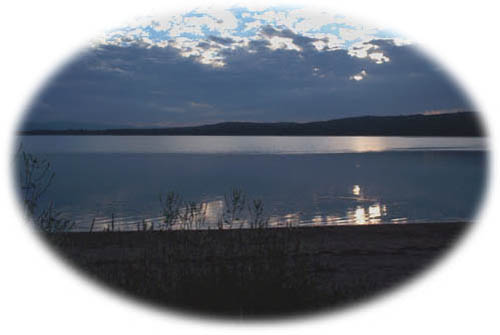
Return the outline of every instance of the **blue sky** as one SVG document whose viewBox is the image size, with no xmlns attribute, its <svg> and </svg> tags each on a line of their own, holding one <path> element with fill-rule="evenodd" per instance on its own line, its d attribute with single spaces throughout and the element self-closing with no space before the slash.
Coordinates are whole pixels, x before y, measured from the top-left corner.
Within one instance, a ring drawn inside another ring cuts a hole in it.
<svg viewBox="0 0 500 335">
<path fill-rule="evenodd" d="M 40 93 L 29 112 L 27 122 L 90 124 L 106 127 L 119 126 L 144 127 L 192 125 L 231 121 L 312 121 L 364 115 L 392 115 L 422 113 L 436 113 L 472 109 L 467 100 L 441 69 L 420 53 L 410 41 L 392 31 L 357 22 L 336 13 L 282 7 L 278 8 L 259 8 L 199 9 L 180 15 L 164 15 L 137 18 L 122 26 L 97 36 L 86 50 L 62 69 Z"/>
</svg>

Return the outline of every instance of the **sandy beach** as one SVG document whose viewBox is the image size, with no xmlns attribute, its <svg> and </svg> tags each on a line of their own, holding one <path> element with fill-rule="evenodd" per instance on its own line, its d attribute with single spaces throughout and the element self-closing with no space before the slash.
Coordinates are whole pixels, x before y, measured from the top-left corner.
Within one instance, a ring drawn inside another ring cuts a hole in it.
<svg viewBox="0 0 500 335">
<path fill-rule="evenodd" d="M 65 233 L 50 234 L 46 237 L 66 258 L 88 274 L 113 288 L 160 305 L 204 314 L 231 317 L 270 317 L 342 306 L 374 295 L 387 288 L 404 282 L 405 278 L 430 265 L 457 237 L 467 227 L 466 223 L 424 223 L 359 226 L 309 227 L 300 228 L 237 230 L 180 231 Z"/>
</svg>

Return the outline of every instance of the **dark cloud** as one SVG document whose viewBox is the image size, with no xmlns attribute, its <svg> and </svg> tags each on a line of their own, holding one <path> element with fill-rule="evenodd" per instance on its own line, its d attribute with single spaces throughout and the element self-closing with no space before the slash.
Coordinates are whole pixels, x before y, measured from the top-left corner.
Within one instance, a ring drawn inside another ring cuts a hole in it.
<svg viewBox="0 0 500 335">
<path fill-rule="evenodd" d="M 313 42 L 323 40 L 323 41 L 326 39 L 321 39 L 313 38 L 294 33 L 294 32 L 287 28 L 284 28 L 281 30 L 276 29 L 268 24 L 267 26 L 262 27 L 261 32 L 262 35 L 269 37 L 278 36 L 276 37 L 290 38 L 294 44 L 302 48 L 302 49 L 306 49 L 315 48 L 312 44 Z"/>
<path fill-rule="evenodd" d="M 471 109 L 466 98 L 437 66 L 411 46 L 398 46 L 387 40 L 370 41 L 390 59 L 390 63 L 376 64 L 369 59 L 353 57 L 346 50 L 318 51 L 310 46 L 314 39 L 296 34 L 286 29 L 280 30 L 265 26 L 261 34 L 290 38 L 304 50 L 270 50 L 266 40 L 250 42 L 247 47 L 220 49 L 226 65 L 220 69 L 199 63 L 195 57 L 182 57 L 177 49 L 170 47 L 162 48 L 156 47 L 146 48 L 136 45 L 125 47 L 105 46 L 87 51 L 64 68 L 43 90 L 31 109 L 28 120 L 38 122 L 61 121 L 102 123 L 108 125 L 138 124 L 143 125 L 181 125 L 243 120 L 260 121 L 300 121 L 323 120 L 349 116 L 411 114 L 430 110 Z M 359 82 L 349 78 L 363 70 L 367 72 L 365 78 Z M 227 39 L 212 37 L 218 43 L 232 43 Z"/>
<path fill-rule="evenodd" d="M 207 38 L 211 41 L 215 42 L 219 44 L 225 45 L 229 45 L 233 43 L 234 43 L 234 39 L 227 37 L 229 38 L 225 38 L 214 36 L 210 36 Z"/>
<path fill-rule="evenodd" d="M 197 46 L 205 50 L 209 49 L 211 47 L 210 43 L 203 41 L 201 42 L 199 42 Z"/>
</svg>

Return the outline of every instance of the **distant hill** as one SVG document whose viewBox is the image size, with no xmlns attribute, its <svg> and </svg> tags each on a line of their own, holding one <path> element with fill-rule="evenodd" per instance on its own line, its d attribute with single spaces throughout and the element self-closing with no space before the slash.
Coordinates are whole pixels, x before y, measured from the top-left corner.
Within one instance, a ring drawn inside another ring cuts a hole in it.
<svg viewBox="0 0 500 335">
<path fill-rule="evenodd" d="M 69 122 L 64 121 L 54 122 L 31 122 L 29 121 L 22 124 L 22 131 L 43 130 L 63 130 L 74 129 L 97 130 L 102 130 L 110 128 L 110 125 L 103 124 L 97 123 L 91 123 Z M 121 128 L 129 128 L 129 126 L 121 125 L 114 125 L 113 127 L 114 129 Z"/>
<path fill-rule="evenodd" d="M 244 135 L 259 136 L 466 136 L 471 137 L 484 136 L 483 130 L 475 112 L 458 112 L 454 113 L 431 115 L 425 115 L 419 114 L 402 116 L 368 116 L 337 119 L 325 121 L 302 123 L 285 122 L 271 123 L 243 122 L 227 122 L 215 124 L 189 127 L 160 128 L 104 129 L 72 129 L 62 130 L 40 129 L 21 130 L 19 134 L 26 135 L 156 135 L 189 135 L 240 136 Z"/>
</svg>

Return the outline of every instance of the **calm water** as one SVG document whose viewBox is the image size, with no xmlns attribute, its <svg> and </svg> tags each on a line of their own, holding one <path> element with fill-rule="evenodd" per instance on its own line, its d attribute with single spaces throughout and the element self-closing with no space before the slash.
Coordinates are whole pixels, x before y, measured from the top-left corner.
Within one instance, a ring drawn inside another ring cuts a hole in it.
<svg viewBox="0 0 500 335">
<path fill-rule="evenodd" d="M 399 223 L 457 221 L 469 220 L 473 217 L 482 193 L 486 170 L 486 145 L 483 139 L 469 138 L 335 137 L 211 137 L 199 136 L 27 136 L 20 138 L 26 151 L 36 153 L 50 161 L 56 174 L 55 180 L 45 195 L 45 202 L 52 201 L 64 214 L 77 221 L 77 229 L 86 230 L 93 218 L 96 218 L 96 229 L 104 229 L 109 223 L 112 214 L 119 229 L 136 229 L 138 223 L 157 224 L 161 221 L 159 195 L 171 191 L 181 194 L 184 199 L 203 203 L 207 212 L 207 223 L 214 226 L 222 214 L 224 197 L 233 187 L 244 190 L 248 199 L 262 199 L 265 205 L 265 212 L 273 226 Z"/>
<path fill-rule="evenodd" d="M 21 139 L 27 148 L 32 152 L 45 153 L 176 153 L 209 154 L 299 154 L 342 153 L 354 153 L 405 150 L 479 150 L 485 149 L 485 140 L 480 138 L 440 137 L 335 137 L 330 136 L 306 137 L 266 136 L 28 136 Z"/>
</svg>

